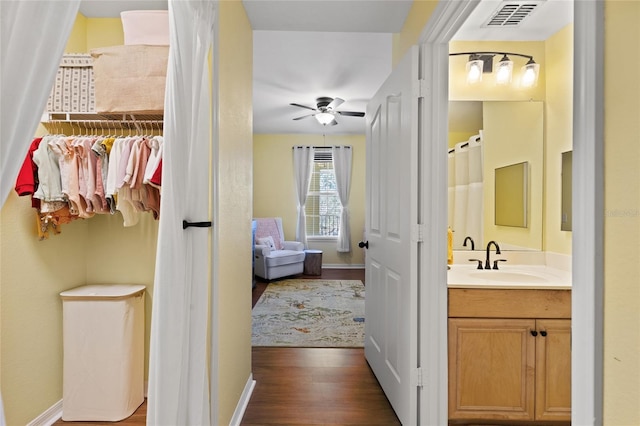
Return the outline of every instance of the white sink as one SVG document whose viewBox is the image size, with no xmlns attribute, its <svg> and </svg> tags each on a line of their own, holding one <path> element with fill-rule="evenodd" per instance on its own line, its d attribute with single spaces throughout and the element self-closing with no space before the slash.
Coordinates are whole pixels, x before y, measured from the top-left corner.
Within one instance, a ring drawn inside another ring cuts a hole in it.
<svg viewBox="0 0 640 426">
<path fill-rule="evenodd" d="M 512 271 L 514 272 L 498 270 L 487 270 L 481 271 L 479 270 L 476 272 L 468 274 L 475 278 L 494 281 L 515 283 L 513 282 L 530 283 L 545 283 L 549 282 L 549 279 L 543 276 L 520 272 Z"/>
<path fill-rule="evenodd" d="M 448 287 L 520 288 L 546 288 L 571 289 L 571 273 L 567 271 L 547 267 L 543 265 L 504 265 L 498 270 L 478 270 L 475 265 L 469 264 L 453 264 L 448 272 Z"/>
</svg>

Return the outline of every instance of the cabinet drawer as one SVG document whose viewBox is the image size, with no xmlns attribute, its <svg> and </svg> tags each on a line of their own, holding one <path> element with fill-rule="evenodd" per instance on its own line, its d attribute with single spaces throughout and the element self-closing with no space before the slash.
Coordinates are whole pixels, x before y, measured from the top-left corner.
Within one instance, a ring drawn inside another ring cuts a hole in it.
<svg viewBox="0 0 640 426">
<path fill-rule="evenodd" d="M 448 317 L 491 318 L 571 318 L 571 290 L 551 290 L 509 289 L 505 290 L 497 289 L 448 289 Z"/>
</svg>

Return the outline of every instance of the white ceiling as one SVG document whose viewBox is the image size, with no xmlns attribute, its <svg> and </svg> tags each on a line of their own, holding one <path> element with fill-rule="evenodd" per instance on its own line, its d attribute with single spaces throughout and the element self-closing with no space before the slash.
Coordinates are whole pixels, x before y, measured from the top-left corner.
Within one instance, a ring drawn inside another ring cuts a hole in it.
<svg viewBox="0 0 640 426">
<path fill-rule="evenodd" d="M 399 0 L 242 0 L 254 32 L 254 75 L 253 100 L 255 133 L 364 134 L 364 118 L 339 116 L 337 126 L 322 126 L 311 117 L 297 121 L 292 119 L 312 111 L 288 105 L 293 102 L 314 107 L 316 98 L 321 96 L 340 97 L 346 100 L 337 110 L 362 111 L 391 70 L 392 33 L 400 31 L 413 1 Z M 536 11 L 516 28 L 482 28 L 483 24 L 502 2 L 497 0 L 482 0 L 454 38 L 458 40 L 544 40 L 573 20 L 573 0 L 537 0 L 540 4 Z M 167 1 L 159 0 L 122 1 L 116 0 L 82 0 L 80 11 L 86 16 L 99 17 L 118 17 L 121 10 L 152 9 L 167 9 Z"/>
</svg>

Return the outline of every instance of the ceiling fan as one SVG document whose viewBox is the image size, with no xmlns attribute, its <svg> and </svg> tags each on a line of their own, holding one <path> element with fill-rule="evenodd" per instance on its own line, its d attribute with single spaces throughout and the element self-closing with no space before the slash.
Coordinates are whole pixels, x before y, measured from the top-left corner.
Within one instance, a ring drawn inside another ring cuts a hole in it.
<svg viewBox="0 0 640 426">
<path fill-rule="evenodd" d="M 316 109 L 308 106 L 295 103 L 290 103 L 290 105 L 299 107 L 314 111 L 314 113 L 294 118 L 294 120 L 298 120 L 313 116 L 317 119 L 320 124 L 332 126 L 338 124 L 335 118 L 338 115 L 360 117 L 364 117 L 365 113 L 364 112 L 344 111 L 337 111 L 336 108 L 346 101 L 340 98 L 320 97 L 316 99 Z"/>
</svg>

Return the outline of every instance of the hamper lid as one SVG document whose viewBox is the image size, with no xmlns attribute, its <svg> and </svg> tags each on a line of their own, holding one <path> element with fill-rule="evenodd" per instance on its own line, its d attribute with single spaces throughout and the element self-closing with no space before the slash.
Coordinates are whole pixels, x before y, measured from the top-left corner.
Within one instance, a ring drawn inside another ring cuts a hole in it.
<svg viewBox="0 0 640 426">
<path fill-rule="evenodd" d="M 146 287 L 143 285 L 126 285 L 118 284 L 110 285 L 104 284 L 102 285 L 85 285 L 61 292 L 60 295 L 63 300 L 89 300 L 106 299 L 110 300 L 123 299 L 143 293 Z"/>
</svg>

